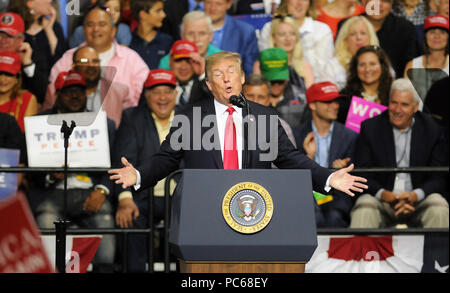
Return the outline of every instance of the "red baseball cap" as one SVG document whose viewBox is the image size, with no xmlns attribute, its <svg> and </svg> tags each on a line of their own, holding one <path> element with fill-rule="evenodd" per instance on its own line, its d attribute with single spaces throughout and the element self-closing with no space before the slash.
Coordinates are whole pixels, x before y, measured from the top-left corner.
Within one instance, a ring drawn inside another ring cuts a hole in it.
<svg viewBox="0 0 450 293">
<path fill-rule="evenodd" d="M 21 34 L 24 34 L 25 28 L 24 22 L 21 16 L 15 13 L 11 12 L 0 13 L 0 31 L 8 34 L 12 36 L 17 36 Z"/>
<path fill-rule="evenodd" d="M 21 71 L 21 64 L 20 57 L 18 53 L 14 51 L 0 51 L 0 72 L 6 72 L 14 75 Z"/>
<path fill-rule="evenodd" d="M 171 71 L 163 69 L 156 69 L 150 71 L 146 80 L 144 84 L 144 88 L 149 88 L 158 85 L 162 85 L 162 84 L 171 86 L 176 87 L 176 83 L 177 85 L 175 74 Z"/>
<path fill-rule="evenodd" d="M 183 40 L 177 40 L 172 46 L 170 51 L 170 55 L 175 59 L 186 58 L 190 58 L 190 54 L 194 52 L 198 52 L 198 49 L 195 43 L 189 41 Z"/>
<path fill-rule="evenodd" d="M 84 75 L 80 72 L 78 72 L 74 70 L 70 70 L 66 75 L 63 83 L 60 89 L 62 89 L 67 88 L 67 87 L 76 85 L 86 87 L 86 84 Z M 56 86 L 56 80 L 55 82 L 55 88 Z"/>
<path fill-rule="evenodd" d="M 60 72 L 57 77 L 54 83 L 55 89 L 55 90 L 59 90 L 62 89 L 65 79 L 68 74 L 68 72 L 67 72 L 63 71 L 65 72 Z"/>
<path fill-rule="evenodd" d="M 432 28 L 441 28 L 447 30 L 449 30 L 449 20 L 448 18 L 438 14 L 437 15 L 426 17 L 424 24 L 424 31 L 425 31 Z"/>
<path fill-rule="evenodd" d="M 344 96 L 344 95 L 339 94 L 338 87 L 334 84 L 330 82 L 326 81 L 326 82 L 315 83 L 308 88 L 306 92 L 307 103 L 309 104 L 316 101 L 323 101 L 321 102 L 331 101 Z"/>
</svg>

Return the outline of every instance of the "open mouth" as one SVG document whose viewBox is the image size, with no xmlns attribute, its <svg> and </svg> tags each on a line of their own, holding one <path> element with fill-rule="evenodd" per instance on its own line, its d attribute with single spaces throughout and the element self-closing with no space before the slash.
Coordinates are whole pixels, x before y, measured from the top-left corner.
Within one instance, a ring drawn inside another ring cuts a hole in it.
<svg viewBox="0 0 450 293">
<path fill-rule="evenodd" d="M 227 94 L 231 94 L 233 89 L 230 85 L 229 87 L 226 87 L 225 91 Z"/>
</svg>

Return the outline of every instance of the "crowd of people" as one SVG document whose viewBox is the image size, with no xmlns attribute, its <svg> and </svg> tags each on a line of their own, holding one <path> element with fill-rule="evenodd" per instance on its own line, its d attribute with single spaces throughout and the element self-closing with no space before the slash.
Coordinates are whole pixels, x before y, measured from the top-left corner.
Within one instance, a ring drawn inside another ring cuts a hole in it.
<svg viewBox="0 0 450 293">
<path fill-rule="evenodd" d="M 64 7 L 51 0 L 10 0 L 0 13 L 0 147 L 21 149 L 20 165 L 27 166 L 24 119 L 29 116 L 102 110 L 106 111 L 112 167 L 120 167 L 124 162 L 138 165 L 149 160 L 159 149 L 169 132 L 175 115 L 189 105 L 212 98 L 205 62 L 207 57 L 223 51 L 239 53 L 245 78 L 243 94 L 249 100 L 275 110 L 292 145 L 322 167 L 340 169 L 354 164 L 356 168 L 431 167 L 448 166 L 449 0 L 237 0 L 101 0 L 81 1 L 81 15 L 63 18 Z M 314 202 L 317 227 L 379 228 L 405 224 L 412 227 L 449 227 L 448 183 L 442 173 L 421 173 L 367 173 L 369 189 L 352 199 L 336 190 L 331 190 L 332 200 L 325 203 Z M 148 192 L 113 184 L 107 174 L 70 174 L 68 178 L 68 215 L 77 226 L 92 228 L 143 228 L 148 226 Z M 19 180 L 20 188 L 28 197 L 39 227 L 50 228 L 62 212 L 63 174 L 56 173 L 23 175 Z M 388 107 L 384 112 L 363 122 L 359 134 L 345 126 L 353 96 Z M 96 272 L 112 272 L 116 251 L 116 238 L 104 235 L 94 260 Z M 145 271 L 146 237 L 130 236 L 128 247 L 128 271 Z M 155 222 L 163 219 L 164 179 L 155 185 Z M 268 14 L 272 19 L 260 27 L 240 19 L 242 14 Z M 172 191 L 176 185 L 174 180 L 170 183 Z"/>
</svg>

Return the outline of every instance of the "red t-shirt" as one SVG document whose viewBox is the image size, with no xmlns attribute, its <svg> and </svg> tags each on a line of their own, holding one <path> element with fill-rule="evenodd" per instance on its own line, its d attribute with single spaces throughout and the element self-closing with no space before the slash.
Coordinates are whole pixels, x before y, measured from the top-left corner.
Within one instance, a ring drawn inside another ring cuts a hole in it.
<svg viewBox="0 0 450 293">
<path fill-rule="evenodd" d="M 318 7 L 319 12 L 320 10 L 320 15 L 315 19 L 324 23 L 325 23 L 329 26 L 332 31 L 333 35 L 333 39 L 335 40 L 337 35 L 338 29 L 338 23 L 342 20 L 349 17 L 344 17 L 336 18 L 329 15 L 320 7 Z M 365 12 L 365 10 L 364 6 L 358 5 L 356 5 L 354 11 L 354 12 L 350 17 L 359 15 Z"/>
<path fill-rule="evenodd" d="M 23 133 L 24 131 L 24 121 L 25 113 L 28 107 L 30 101 L 33 94 L 27 91 L 25 91 L 19 96 L 5 103 L 0 105 L 0 112 L 9 114 L 15 118 L 19 125 Z"/>
</svg>

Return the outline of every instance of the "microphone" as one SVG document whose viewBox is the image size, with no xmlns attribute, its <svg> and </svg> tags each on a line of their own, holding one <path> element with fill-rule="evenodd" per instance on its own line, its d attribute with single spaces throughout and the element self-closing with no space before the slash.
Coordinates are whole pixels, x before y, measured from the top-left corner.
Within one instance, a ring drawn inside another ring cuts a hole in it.
<svg viewBox="0 0 450 293">
<path fill-rule="evenodd" d="M 246 101 L 240 94 L 240 96 L 232 95 L 229 100 L 231 104 L 240 108 L 243 108 L 247 106 L 247 102 Z"/>
</svg>

